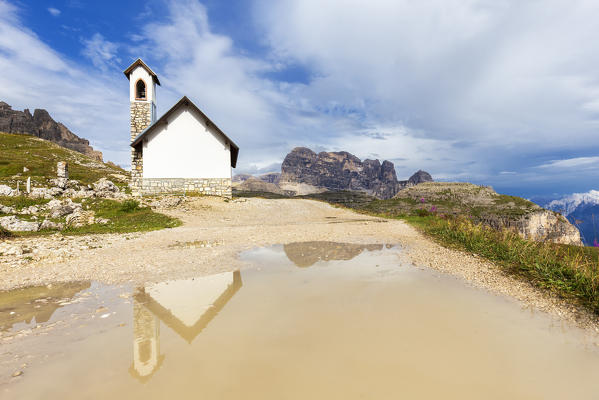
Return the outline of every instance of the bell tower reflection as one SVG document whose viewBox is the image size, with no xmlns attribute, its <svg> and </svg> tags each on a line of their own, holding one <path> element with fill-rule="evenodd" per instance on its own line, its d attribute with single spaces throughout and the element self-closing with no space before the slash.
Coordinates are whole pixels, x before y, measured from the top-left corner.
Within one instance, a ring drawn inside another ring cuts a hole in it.
<svg viewBox="0 0 599 400">
<path fill-rule="evenodd" d="M 133 301 L 133 364 L 130 370 L 133 376 L 143 381 L 147 379 L 159 368 L 164 356 L 160 354 L 160 323 L 157 317 L 141 303 L 137 299 L 137 293 Z"/>
<path fill-rule="evenodd" d="M 160 354 L 160 323 L 162 322 L 190 344 L 201 332 L 219 313 L 242 285 L 241 275 L 239 271 L 234 271 L 191 279 L 165 282 L 137 288 L 133 297 L 133 363 L 130 369 L 130 374 L 142 382 L 149 379 L 161 366 L 165 356 Z"/>
</svg>

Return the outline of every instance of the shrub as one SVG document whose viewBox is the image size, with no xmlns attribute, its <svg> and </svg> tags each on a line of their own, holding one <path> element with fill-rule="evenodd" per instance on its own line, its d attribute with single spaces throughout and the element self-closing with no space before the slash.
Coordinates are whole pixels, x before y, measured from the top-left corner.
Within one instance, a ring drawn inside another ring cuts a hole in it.
<svg viewBox="0 0 599 400">
<path fill-rule="evenodd" d="M 126 213 L 130 213 L 136 211 L 138 211 L 140 208 L 139 202 L 135 200 L 125 200 L 121 205 L 119 209 L 122 212 Z"/>
<path fill-rule="evenodd" d="M 11 232 L 10 232 L 6 230 L 2 227 L 0 227 L 0 239 L 3 239 L 8 238 L 12 236 Z"/>
<path fill-rule="evenodd" d="M 420 217 L 426 217 L 431 215 L 431 214 L 428 210 L 424 209 L 417 209 L 416 211 L 415 209 L 415 214 Z"/>
</svg>

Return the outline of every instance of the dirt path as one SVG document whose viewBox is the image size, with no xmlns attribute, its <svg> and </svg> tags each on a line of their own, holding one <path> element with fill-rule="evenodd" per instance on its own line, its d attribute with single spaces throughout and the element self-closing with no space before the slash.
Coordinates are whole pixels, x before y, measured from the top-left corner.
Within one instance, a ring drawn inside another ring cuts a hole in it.
<svg viewBox="0 0 599 400">
<path fill-rule="evenodd" d="M 404 222 L 366 216 L 311 200 L 293 200 L 239 199 L 229 202 L 216 198 L 195 198 L 174 209 L 161 211 L 183 219 L 184 225 L 177 228 L 140 234 L 83 236 L 66 238 L 59 236 L 11 241 L 11 245 L 24 247 L 32 254 L 19 262 L 8 256 L 0 257 L 0 290 L 32 285 L 42 285 L 62 281 L 92 280 L 110 283 L 130 281 L 138 283 L 196 276 L 243 268 L 243 264 L 238 258 L 239 252 L 258 246 L 305 241 L 328 241 L 365 244 L 377 243 L 398 244 L 405 248 L 406 261 L 419 266 L 430 267 L 465 279 L 476 286 L 514 297 L 522 302 L 523 306 L 536 308 L 599 331 L 596 319 L 587 313 L 558 299 L 547 296 L 529 285 L 505 275 L 494 265 L 473 256 L 439 246 L 424 237 Z"/>
</svg>

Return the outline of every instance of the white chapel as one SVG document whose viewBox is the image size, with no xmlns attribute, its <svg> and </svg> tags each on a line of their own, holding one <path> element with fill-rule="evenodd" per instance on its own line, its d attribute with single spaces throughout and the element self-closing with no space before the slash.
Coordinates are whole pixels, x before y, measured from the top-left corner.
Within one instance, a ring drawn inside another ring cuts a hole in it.
<svg viewBox="0 0 599 400">
<path fill-rule="evenodd" d="M 136 195 L 170 193 L 200 192 L 205 194 L 232 197 L 231 188 L 232 168 L 236 167 L 239 147 L 187 97 L 183 97 L 165 113 L 160 118 L 156 118 L 156 85 L 160 85 L 157 75 L 139 58 L 123 72 L 130 82 L 131 160 L 132 173 L 131 182 L 132 192 Z"/>
</svg>

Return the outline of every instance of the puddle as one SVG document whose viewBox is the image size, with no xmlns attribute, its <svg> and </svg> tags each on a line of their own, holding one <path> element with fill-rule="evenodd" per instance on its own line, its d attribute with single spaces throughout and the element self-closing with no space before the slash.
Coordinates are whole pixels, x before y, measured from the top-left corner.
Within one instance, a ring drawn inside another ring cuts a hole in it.
<svg viewBox="0 0 599 400">
<path fill-rule="evenodd" d="M 0 398 L 117 398 L 300 399 L 491 398 L 504 399 L 595 398 L 599 393 L 599 350 L 581 331 L 553 324 L 547 316 L 521 309 L 515 302 L 470 287 L 455 278 L 401 264 L 399 248 L 382 244 L 360 245 L 326 242 L 306 242 L 256 249 L 241 256 L 256 267 L 246 270 L 135 287 L 80 283 L 0 293 Z"/>
</svg>

